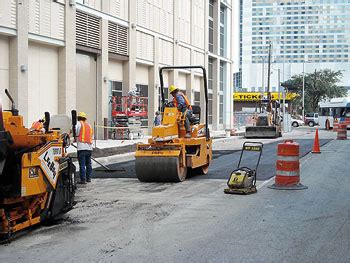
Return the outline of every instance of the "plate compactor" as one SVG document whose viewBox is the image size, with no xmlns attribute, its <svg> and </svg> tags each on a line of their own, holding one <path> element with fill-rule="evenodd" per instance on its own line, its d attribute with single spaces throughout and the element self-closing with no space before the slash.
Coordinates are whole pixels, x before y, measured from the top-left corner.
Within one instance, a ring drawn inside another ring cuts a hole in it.
<svg viewBox="0 0 350 263">
<path fill-rule="evenodd" d="M 256 177 L 257 171 L 262 154 L 263 144 L 259 142 L 245 142 L 243 145 L 237 169 L 231 172 L 231 174 L 227 183 L 228 188 L 224 189 L 224 193 L 229 194 L 238 194 L 245 195 L 255 193 L 257 192 L 256 185 Z M 254 170 L 248 167 L 241 167 L 242 158 L 245 151 L 250 152 L 258 152 L 257 164 Z"/>
<path fill-rule="evenodd" d="M 162 67 L 159 72 L 160 78 L 162 102 L 163 106 L 163 116 L 161 125 L 153 127 L 152 132 L 152 138 L 149 139 L 147 144 L 138 144 L 135 156 L 135 168 L 138 179 L 143 182 L 180 182 L 185 180 L 188 172 L 195 174 L 207 174 L 209 166 L 212 159 L 212 140 L 210 137 L 208 126 L 208 96 L 206 72 L 204 67 L 200 66 L 174 66 L 172 67 Z M 199 116 L 198 118 L 194 117 L 191 120 L 191 138 L 185 138 L 186 131 L 184 125 L 185 117 L 177 108 L 165 103 L 164 93 L 163 70 L 177 70 L 179 69 L 183 70 L 190 69 L 198 69 L 202 70 L 204 79 L 205 105 L 205 124 L 200 124 L 200 116 L 201 110 L 199 106 L 192 106 L 193 114 Z"/>
<path fill-rule="evenodd" d="M 17 113 L 13 100 L 6 89 L 6 93 L 12 103 L 12 109 L 8 111 L 2 111 L 2 107 L 0 102 L 0 236 L 1 240 L 10 238 L 13 234 L 21 230 L 37 224 L 45 220 L 55 218 L 59 215 L 68 211 L 73 207 L 75 190 L 74 177 L 75 167 L 70 159 L 67 155 L 65 149 L 70 145 L 69 135 L 65 133 L 61 134 L 59 129 L 50 129 L 50 115 L 47 111 L 45 114 L 44 131 L 32 131 L 24 127 L 23 122 L 23 117 Z"/>
</svg>

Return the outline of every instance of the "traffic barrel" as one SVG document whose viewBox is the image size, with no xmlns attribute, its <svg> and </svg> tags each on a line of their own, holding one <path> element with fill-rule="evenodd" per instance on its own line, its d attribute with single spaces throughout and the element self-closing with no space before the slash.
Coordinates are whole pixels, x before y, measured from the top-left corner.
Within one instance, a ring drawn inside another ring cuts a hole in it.
<svg viewBox="0 0 350 263">
<path fill-rule="evenodd" d="M 347 140 L 347 124 L 343 123 L 341 123 L 338 125 L 337 136 L 337 140 Z"/>
<path fill-rule="evenodd" d="M 300 183 L 300 173 L 299 150 L 299 144 L 291 140 L 286 140 L 282 143 L 279 143 L 277 149 L 276 173 L 275 180 L 275 184 L 267 187 L 272 189 L 283 190 L 300 190 L 308 188 Z"/>
<path fill-rule="evenodd" d="M 336 132 L 337 132 L 339 125 L 339 123 L 337 119 L 334 119 L 333 126 L 333 131 Z"/>
</svg>

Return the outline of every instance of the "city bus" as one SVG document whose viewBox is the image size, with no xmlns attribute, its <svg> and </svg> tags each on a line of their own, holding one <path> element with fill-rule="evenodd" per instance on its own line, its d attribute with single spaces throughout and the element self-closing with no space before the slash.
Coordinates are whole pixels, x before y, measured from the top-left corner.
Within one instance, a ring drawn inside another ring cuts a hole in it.
<svg viewBox="0 0 350 263">
<path fill-rule="evenodd" d="M 321 128 L 329 129 L 333 128 L 333 125 L 334 119 L 337 119 L 339 122 L 350 121 L 350 97 L 343 97 L 341 98 L 334 98 L 327 101 L 320 102 L 319 105 L 319 124 Z"/>
</svg>

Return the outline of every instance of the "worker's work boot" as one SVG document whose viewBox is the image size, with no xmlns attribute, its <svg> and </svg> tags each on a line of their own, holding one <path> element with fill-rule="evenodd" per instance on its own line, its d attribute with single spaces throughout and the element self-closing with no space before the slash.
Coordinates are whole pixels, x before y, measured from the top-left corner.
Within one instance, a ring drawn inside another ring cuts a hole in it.
<svg viewBox="0 0 350 263">
<path fill-rule="evenodd" d="M 90 177 L 89 179 L 86 180 L 87 183 L 90 183 L 91 181 Z"/>
<path fill-rule="evenodd" d="M 86 184 L 88 183 L 84 180 L 81 180 L 77 183 L 80 184 Z"/>
<path fill-rule="evenodd" d="M 185 136 L 185 138 L 191 138 L 191 133 L 189 132 L 187 132 Z"/>
</svg>

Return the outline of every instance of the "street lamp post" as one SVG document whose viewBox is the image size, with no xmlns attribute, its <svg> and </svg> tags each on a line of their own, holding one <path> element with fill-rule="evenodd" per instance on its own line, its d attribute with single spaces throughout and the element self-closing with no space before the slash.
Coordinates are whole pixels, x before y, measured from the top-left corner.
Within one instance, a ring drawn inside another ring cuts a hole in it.
<svg viewBox="0 0 350 263">
<path fill-rule="evenodd" d="M 304 122 L 305 116 L 305 108 L 304 110 L 305 104 L 305 59 L 303 62 L 303 72 L 302 87 L 302 119 Z"/>
</svg>

